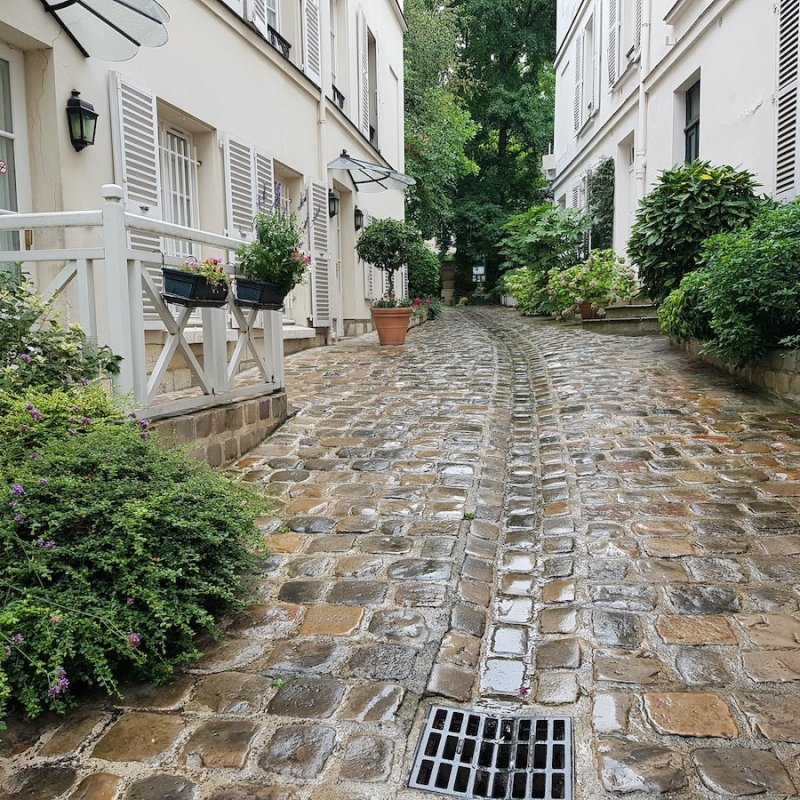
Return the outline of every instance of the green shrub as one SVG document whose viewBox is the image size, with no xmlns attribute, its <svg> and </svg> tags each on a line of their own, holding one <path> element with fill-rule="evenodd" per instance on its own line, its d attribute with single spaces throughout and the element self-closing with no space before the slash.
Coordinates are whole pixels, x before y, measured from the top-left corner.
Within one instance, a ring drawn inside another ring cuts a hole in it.
<svg viewBox="0 0 800 800">
<path fill-rule="evenodd" d="M 691 339 L 708 340 L 713 336 L 710 326 L 710 315 L 700 306 L 707 288 L 709 278 L 707 270 L 699 269 L 684 276 L 678 288 L 672 291 L 664 300 L 658 310 L 660 325 L 663 332 L 681 341 L 687 341 Z"/>
<path fill-rule="evenodd" d="M 700 301 L 701 308 L 710 316 L 710 327 L 713 335 L 708 347 L 719 357 L 732 365 L 741 366 L 758 360 L 769 349 L 777 346 L 800 347 L 800 203 L 796 201 L 788 205 L 764 211 L 748 229 L 716 236 L 705 243 L 703 255 L 708 281 Z"/>
<path fill-rule="evenodd" d="M 751 173 L 728 166 L 712 166 L 706 161 L 696 161 L 661 173 L 657 185 L 640 203 L 628 245 L 628 255 L 639 268 L 639 276 L 646 292 L 654 301 L 660 301 L 678 285 L 685 274 L 697 268 L 703 241 L 712 235 L 745 227 L 764 205 L 754 192 L 756 183 Z"/>
<path fill-rule="evenodd" d="M 441 270 L 438 256 L 422 243 L 408 263 L 409 285 L 410 296 L 429 297 L 440 295 Z"/>
<path fill-rule="evenodd" d="M 532 271 L 522 268 L 509 271 L 502 276 L 504 290 L 516 300 L 518 309 L 524 314 L 536 313 L 547 300 L 544 289 Z"/>
<path fill-rule="evenodd" d="M 387 300 L 395 301 L 394 273 L 403 266 L 413 261 L 418 254 L 422 243 L 421 235 L 410 225 L 402 221 L 391 218 L 382 218 L 374 221 L 363 230 L 356 245 L 357 255 L 363 260 L 386 273 L 388 286 Z"/>
<path fill-rule="evenodd" d="M 630 299 L 638 289 L 632 269 L 611 249 L 606 250 L 593 250 L 585 261 L 562 271 L 555 269 L 550 272 L 547 287 L 548 296 L 557 316 L 566 316 L 576 312 L 580 303 L 590 303 L 596 311 L 601 311 L 610 304 Z"/>
<path fill-rule="evenodd" d="M 91 343 L 78 325 L 63 326 L 53 316 L 52 307 L 36 294 L 33 284 L 16 271 L 0 269 L 0 377 L 0 389 L 20 392 L 29 387 L 58 388 L 66 383 L 87 381 L 103 374 L 117 374 L 119 360 L 108 347 L 98 347 Z"/>
<path fill-rule="evenodd" d="M 121 676 L 156 681 L 168 679 L 176 665 L 200 656 L 194 640 L 199 631 L 214 631 L 214 617 L 237 606 L 243 571 L 252 563 L 245 544 L 255 536 L 252 494 L 176 452 L 161 448 L 135 420 L 89 426 L 73 435 L 46 437 L 27 457 L 5 463 L 0 475 L 0 490 L 6 497 L 0 517 L 0 707 L 8 697 L 33 717 L 46 708 L 61 710 L 71 702 L 73 688 L 89 685 L 113 692 Z"/>
</svg>

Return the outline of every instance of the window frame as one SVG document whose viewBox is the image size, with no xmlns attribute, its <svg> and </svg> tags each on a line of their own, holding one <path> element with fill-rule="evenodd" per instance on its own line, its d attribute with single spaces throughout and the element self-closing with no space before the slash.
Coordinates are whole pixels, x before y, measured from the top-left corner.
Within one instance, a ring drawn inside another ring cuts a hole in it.
<svg viewBox="0 0 800 800">
<path fill-rule="evenodd" d="M 684 96 L 685 113 L 684 120 L 684 159 L 687 164 L 699 159 L 700 127 L 700 101 L 701 83 L 699 79 L 686 89 Z"/>
<path fill-rule="evenodd" d="M 195 228 L 199 227 L 199 202 L 198 163 L 193 136 L 190 132 L 170 123 L 158 120 L 159 131 L 158 146 L 161 171 L 162 219 L 167 222 Z M 181 240 L 165 238 L 164 243 L 170 255 L 180 257 L 199 257 L 199 251 L 196 244 L 190 242 L 188 247 L 181 246 L 187 244 Z M 173 210 L 173 200 L 180 193 L 188 206 L 188 219 L 176 219 Z M 182 155 L 167 145 L 170 136 L 183 141 L 187 152 Z M 174 178 L 178 172 L 184 172 L 185 191 L 175 183 Z"/>
</svg>

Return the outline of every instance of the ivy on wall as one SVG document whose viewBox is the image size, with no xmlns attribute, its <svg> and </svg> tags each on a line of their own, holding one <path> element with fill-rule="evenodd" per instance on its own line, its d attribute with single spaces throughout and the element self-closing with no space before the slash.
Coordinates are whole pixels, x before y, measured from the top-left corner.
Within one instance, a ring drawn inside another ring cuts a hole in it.
<svg viewBox="0 0 800 800">
<path fill-rule="evenodd" d="M 609 249 L 613 247 L 614 198 L 615 178 L 615 163 L 613 158 L 605 156 L 591 172 L 588 179 L 588 198 L 587 209 L 591 222 L 591 237 L 590 241 L 592 249 Z"/>
</svg>

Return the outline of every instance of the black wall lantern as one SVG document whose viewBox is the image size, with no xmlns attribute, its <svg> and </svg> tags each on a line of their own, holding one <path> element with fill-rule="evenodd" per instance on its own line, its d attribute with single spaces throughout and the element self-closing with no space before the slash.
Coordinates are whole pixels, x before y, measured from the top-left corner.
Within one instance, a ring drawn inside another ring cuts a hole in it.
<svg viewBox="0 0 800 800">
<path fill-rule="evenodd" d="M 336 216 L 339 212 L 340 203 L 340 199 L 336 196 L 332 190 L 329 190 L 328 199 L 328 205 L 329 217 L 332 218 Z"/>
<path fill-rule="evenodd" d="M 354 226 L 356 231 L 361 230 L 364 224 L 364 212 L 360 208 L 356 207 L 354 211 Z"/>
<path fill-rule="evenodd" d="M 80 99 L 80 92 L 73 90 L 71 98 L 67 102 L 67 115 L 71 142 L 76 151 L 80 151 L 86 147 L 95 143 L 96 122 L 99 115 L 95 112 L 92 104 Z"/>
</svg>

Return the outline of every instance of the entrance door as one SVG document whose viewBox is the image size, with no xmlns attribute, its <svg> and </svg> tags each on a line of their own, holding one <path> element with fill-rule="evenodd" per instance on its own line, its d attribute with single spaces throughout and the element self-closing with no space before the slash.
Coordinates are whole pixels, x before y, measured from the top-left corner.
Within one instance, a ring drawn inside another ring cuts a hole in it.
<svg viewBox="0 0 800 800">
<path fill-rule="evenodd" d="M 0 213 L 11 213 L 29 208 L 28 193 L 28 174 L 26 133 L 26 120 L 23 63 L 22 54 L 0 42 Z M 18 232 L 0 232 L 0 249 L 15 250 L 20 248 Z"/>
<path fill-rule="evenodd" d="M 333 313 L 336 317 L 333 321 L 333 332 L 337 338 L 344 336 L 343 313 L 344 302 L 342 281 L 341 238 L 341 212 L 331 220 L 329 245 L 331 249 L 331 258 L 335 269 L 334 278 L 334 292 L 335 300 L 333 306 Z M 343 205 L 339 192 L 334 192 L 340 201 L 340 209 Z"/>
</svg>

